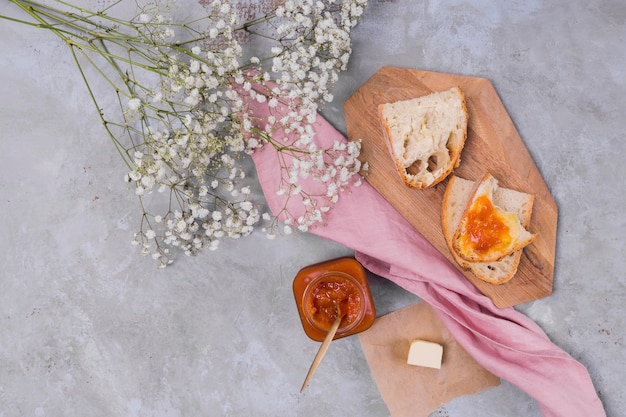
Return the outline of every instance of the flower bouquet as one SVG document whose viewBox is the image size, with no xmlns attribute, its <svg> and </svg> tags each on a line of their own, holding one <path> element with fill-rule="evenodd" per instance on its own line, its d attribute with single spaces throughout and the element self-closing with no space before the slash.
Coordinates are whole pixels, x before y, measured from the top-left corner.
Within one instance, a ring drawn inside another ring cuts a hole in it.
<svg viewBox="0 0 626 417">
<path fill-rule="evenodd" d="M 146 2 L 123 18 L 129 3 L 119 0 L 107 6 L 92 10 L 59 0 L 45 2 L 9 0 L 23 11 L 23 17 L 0 16 L 6 20 L 46 29 L 63 40 L 74 60 L 108 136 L 128 169 L 123 179 L 132 185 L 143 213 L 132 243 L 139 245 L 143 254 L 152 256 L 162 268 L 173 261 L 173 247 L 191 256 L 206 248 L 214 251 L 223 239 L 244 237 L 260 226 L 269 238 L 298 229 L 304 231 L 320 223 L 348 184 L 360 184 L 359 143 L 337 143 L 322 150 L 313 142 L 314 131 L 311 127 L 322 104 L 334 100 L 331 91 L 341 71 L 345 71 L 351 51 L 350 33 L 362 15 L 366 0 L 319 1 L 307 0 L 266 1 L 258 3 L 241 0 L 200 0 L 203 15 L 180 22 L 173 17 L 184 13 L 182 6 L 171 2 Z M 274 147 L 281 157 L 279 193 L 284 196 L 283 224 L 263 211 L 263 203 L 253 200 L 251 188 L 254 184 L 246 168 L 249 155 L 266 146 Z M 258 117 L 248 110 L 243 94 L 278 111 L 259 122 Z M 115 98 L 115 108 L 105 106 L 93 81 L 94 76 L 102 77 Z M 298 185 L 301 178 L 313 178 L 324 186 L 314 194 Z M 290 199 L 299 199 L 304 210 L 296 214 L 290 214 L 287 206 Z"/>
</svg>

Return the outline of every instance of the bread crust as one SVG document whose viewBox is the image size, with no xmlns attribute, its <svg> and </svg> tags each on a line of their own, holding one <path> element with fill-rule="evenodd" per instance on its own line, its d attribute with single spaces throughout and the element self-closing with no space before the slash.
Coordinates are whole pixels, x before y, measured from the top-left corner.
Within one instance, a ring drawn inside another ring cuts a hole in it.
<svg viewBox="0 0 626 417">
<path fill-rule="evenodd" d="M 451 143 L 447 148 L 448 150 L 449 160 L 442 172 L 430 181 L 426 180 L 415 175 L 410 174 L 403 164 L 401 156 L 396 154 L 394 150 L 394 138 L 389 124 L 385 116 L 385 107 L 389 104 L 395 103 L 383 103 L 378 106 L 378 111 L 389 151 L 391 155 L 397 170 L 404 184 L 411 188 L 418 189 L 430 188 L 438 184 L 450 175 L 454 168 L 458 167 L 460 163 L 460 158 L 467 136 L 467 128 L 469 116 L 467 109 L 464 92 L 457 86 L 443 92 L 437 92 L 417 98 L 418 99 L 427 97 L 433 94 L 439 94 L 449 92 L 453 92 L 458 95 L 464 119 L 460 121 L 461 129 L 461 137 L 457 139 L 457 143 Z"/>
</svg>

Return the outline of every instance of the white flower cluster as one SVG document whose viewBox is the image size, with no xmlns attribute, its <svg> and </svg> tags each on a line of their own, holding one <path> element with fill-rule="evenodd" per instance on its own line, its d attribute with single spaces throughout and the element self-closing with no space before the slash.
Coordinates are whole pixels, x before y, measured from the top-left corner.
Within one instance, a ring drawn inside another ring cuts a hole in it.
<svg viewBox="0 0 626 417">
<path fill-rule="evenodd" d="M 280 195 L 286 196 L 286 205 L 293 196 L 300 197 L 304 210 L 297 214 L 290 212 L 283 213 L 286 217 L 285 223 L 288 227 L 292 225 L 303 231 L 307 231 L 310 227 L 323 222 L 323 216 L 339 199 L 340 192 L 348 185 L 361 186 L 361 177 L 357 175 L 361 169 L 361 163 L 358 157 L 360 153 L 360 142 L 343 142 L 335 141 L 332 148 L 323 150 L 311 147 L 309 152 L 293 158 L 287 178 L 282 178 L 281 186 L 277 192 Z M 314 193 L 300 185 L 301 180 L 309 178 L 324 185 L 325 191 Z"/>
<path fill-rule="evenodd" d="M 329 102 L 334 100 L 329 88 L 338 80 L 338 72 L 346 69 L 351 50 L 350 33 L 363 11 L 366 1 L 345 1 L 338 6 L 330 1 L 328 5 L 321 1 L 306 0 L 298 1 L 287 0 L 283 6 L 279 6 L 276 11 L 280 24 L 275 31 L 281 38 L 282 42 L 271 50 L 275 55 L 272 62 L 272 72 L 280 75 L 277 80 L 281 86 L 290 90 L 290 97 L 299 99 L 299 105 L 303 111 L 308 111 L 313 115 L 320 100 Z"/>
<path fill-rule="evenodd" d="M 263 92 L 252 89 L 249 82 L 244 82 L 242 95 L 248 95 L 252 101 L 261 96 L 270 95 L 271 99 L 268 104 L 270 115 L 266 117 L 259 117 L 243 113 L 243 119 L 249 123 L 243 123 L 248 145 L 268 142 L 280 151 L 283 164 L 283 173 L 277 193 L 282 199 L 285 209 L 280 214 L 285 223 L 284 232 L 290 234 L 292 227 L 306 232 L 310 227 L 323 222 L 323 216 L 339 199 L 340 193 L 349 185 L 359 186 L 362 178 L 358 175 L 362 168 L 359 158 L 361 146 L 360 142 L 334 141 L 329 147 L 320 147 L 314 139 L 315 133 L 307 117 L 312 116 L 298 106 L 299 112 L 290 108 L 291 103 L 271 96 L 281 89 L 269 87 L 259 82 L 256 87 Z M 270 227 L 264 228 L 272 238 L 278 229 L 276 222 L 272 222 Z M 299 202 L 294 209 L 292 202 L 295 197 Z M 317 113 L 312 113 L 313 122 Z M 270 104 L 275 100 L 280 104 Z"/>
<path fill-rule="evenodd" d="M 167 15 L 174 7 L 150 1 L 130 21 L 108 15 L 111 8 L 95 13 L 62 1 L 65 11 L 29 0 L 26 12 L 64 39 L 74 54 L 86 54 L 88 59 L 75 62 L 106 63 L 111 67 L 96 69 L 115 90 L 123 110 L 123 122 L 109 120 L 96 102 L 103 125 L 129 169 L 125 179 L 133 185 L 143 212 L 134 243 L 164 266 L 172 261 L 171 248 L 178 248 L 190 256 L 204 248 L 215 249 L 223 239 L 249 235 L 263 219 L 268 220 L 267 234 L 271 239 L 278 233 L 291 233 L 294 228 L 306 231 L 313 225 L 323 223 L 324 214 L 337 202 L 341 191 L 349 184 L 359 184 L 359 143 L 337 143 L 327 148 L 317 147 L 311 125 L 316 119 L 319 105 L 333 100 L 332 90 L 340 72 L 345 70 L 351 53 L 350 33 L 363 13 L 366 0 L 287 0 L 269 3 L 277 6 L 263 16 L 251 17 L 245 3 L 234 0 L 217 0 L 202 2 L 207 16 L 185 23 L 176 23 Z M 262 146 L 274 146 L 283 162 L 280 193 L 285 204 L 281 217 L 286 219 L 280 228 L 274 217 L 262 212 L 252 197 L 253 179 L 248 178 L 245 168 L 251 153 Z M 266 106 L 272 115 L 263 119 L 254 113 L 252 104 Z M 249 45 L 266 48 L 249 58 Z M 301 208 L 291 213 L 292 202 L 299 199 Z M 100 54 L 102 59 L 91 59 L 90 53 Z M 240 43 L 255 37 L 261 42 Z M 312 188 L 302 185 L 310 181 L 317 185 Z"/>
</svg>

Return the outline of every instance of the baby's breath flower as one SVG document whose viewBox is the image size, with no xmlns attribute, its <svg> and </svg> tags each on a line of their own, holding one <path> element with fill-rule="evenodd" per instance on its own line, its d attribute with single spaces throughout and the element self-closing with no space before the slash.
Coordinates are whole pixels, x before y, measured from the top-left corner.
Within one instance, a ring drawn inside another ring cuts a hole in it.
<svg viewBox="0 0 626 417">
<path fill-rule="evenodd" d="M 143 213 L 138 230 L 131 242 L 163 268 L 172 262 L 171 247 L 193 256 L 203 249 L 216 250 L 223 239 L 247 236 L 258 226 L 270 239 L 299 230 L 305 232 L 319 224 L 347 186 L 361 184 L 358 172 L 368 166 L 359 162 L 360 142 L 337 142 L 328 149 L 317 148 L 313 126 L 320 106 L 334 99 L 332 91 L 340 72 L 346 69 L 351 50 L 350 32 L 363 13 L 366 0 L 286 0 L 263 16 L 256 16 L 242 23 L 243 14 L 228 1 L 215 0 L 204 4 L 208 15 L 187 23 L 171 22 L 168 9 L 154 2 L 147 3 L 128 21 L 107 16 L 108 12 L 91 12 L 63 3 L 69 10 L 56 14 L 29 1 L 28 13 L 71 45 L 73 50 L 92 51 L 101 44 L 103 49 L 94 51 L 105 58 L 85 61 L 111 63 L 111 67 L 96 70 L 111 84 L 123 110 L 119 120 L 114 120 L 96 103 L 103 125 L 128 167 L 123 180 L 133 185 Z M 286 202 L 281 215 L 283 227 L 269 213 L 261 213 L 258 204 L 253 201 L 253 183 L 242 167 L 241 160 L 265 146 L 273 146 L 280 155 L 282 177 L 277 195 Z M 241 42 L 257 35 L 266 41 L 273 39 L 264 51 L 253 51 L 253 56 L 246 60 Z M 245 97 L 270 110 L 268 115 L 261 118 L 248 110 Z M 285 208 L 295 199 L 300 200 L 302 213 L 291 213 Z M 94 31 L 102 29 L 102 43 L 93 43 Z M 310 181 L 322 187 L 323 191 L 311 191 L 307 186 Z M 109 39 L 115 39 L 115 48 L 108 48 Z M 124 50 L 121 56 L 114 56 L 116 50 Z M 169 199 L 164 205 L 156 200 Z M 160 194 L 151 194 L 156 187 Z M 259 72 L 247 72 L 250 67 Z"/>
<path fill-rule="evenodd" d="M 141 105 L 141 100 L 137 98 L 131 98 L 128 102 L 128 108 L 132 111 L 137 111 Z"/>
</svg>

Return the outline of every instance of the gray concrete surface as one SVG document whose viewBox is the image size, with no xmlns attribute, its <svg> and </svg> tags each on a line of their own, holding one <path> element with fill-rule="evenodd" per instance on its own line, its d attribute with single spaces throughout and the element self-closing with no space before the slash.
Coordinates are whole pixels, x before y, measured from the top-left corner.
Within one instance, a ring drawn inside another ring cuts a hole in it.
<svg viewBox="0 0 626 417">
<path fill-rule="evenodd" d="M 318 346 L 302 333 L 291 292 L 291 279 L 303 265 L 350 253 L 350 249 L 302 233 L 270 241 L 259 233 L 195 258 L 184 258 L 167 270 L 155 270 L 153 261 L 141 257 L 128 243 L 140 217 L 135 198 L 122 180 L 124 168 L 104 135 L 66 48 L 45 32 L 0 21 L 0 195 L 0 417 L 37 416 L 344 416 L 383 417 L 389 415 L 367 366 L 357 338 L 346 338 L 333 345 L 305 394 L 297 392 Z M 626 4 L 621 0 L 532 0 L 528 1 L 372 0 L 355 35 L 350 70 L 342 76 L 335 93 L 336 101 L 323 112 L 339 129 L 344 129 L 342 102 L 383 64 L 485 77 L 492 81 L 557 201 L 560 210 L 554 291 L 552 296 L 516 307 L 540 324 L 554 342 L 587 366 L 609 417 L 626 416 L 626 355 L 625 351 L 626 257 L 624 113 L 626 109 Z M 432 415 L 437 417 L 540 416 L 535 401 L 504 380 L 501 386 L 447 403 Z M 380 315 L 414 302 L 416 298 L 377 276 L 369 276 Z M 0 13 L 8 13 L 14 7 L 2 1 Z"/>
</svg>

